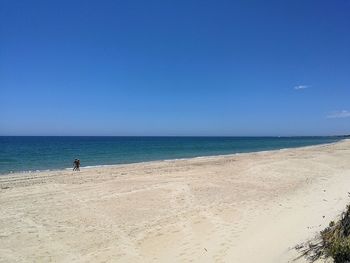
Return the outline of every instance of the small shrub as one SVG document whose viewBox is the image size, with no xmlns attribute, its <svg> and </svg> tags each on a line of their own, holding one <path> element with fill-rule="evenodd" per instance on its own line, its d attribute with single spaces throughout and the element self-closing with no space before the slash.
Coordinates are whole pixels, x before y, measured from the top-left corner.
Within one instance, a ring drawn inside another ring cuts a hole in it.
<svg viewBox="0 0 350 263">
<path fill-rule="evenodd" d="M 327 248 L 326 253 L 326 255 L 331 257 L 334 259 L 334 263 L 341 263 L 350 262 L 350 242 L 349 238 L 344 238 L 342 239 L 337 239 L 335 240 L 331 243 L 329 248 Z"/>
<path fill-rule="evenodd" d="M 336 222 L 332 221 L 330 222 L 328 227 L 321 232 L 319 237 L 313 242 L 309 242 L 296 248 L 302 253 L 302 256 L 304 256 L 312 262 L 324 257 L 331 257 L 334 261 L 334 263 L 350 263 L 350 206 L 348 205 L 345 212 L 342 215 L 340 220 Z"/>
<path fill-rule="evenodd" d="M 327 228 L 321 232 L 321 237 L 323 242 L 324 254 L 327 257 L 332 257 L 335 263 L 341 263 L 350 262 L 350 206 L 348 205 L 345 212 L 342 214 L 342 218 L 336 223 L 331 221 L 328 228 Z"/>
</svg>

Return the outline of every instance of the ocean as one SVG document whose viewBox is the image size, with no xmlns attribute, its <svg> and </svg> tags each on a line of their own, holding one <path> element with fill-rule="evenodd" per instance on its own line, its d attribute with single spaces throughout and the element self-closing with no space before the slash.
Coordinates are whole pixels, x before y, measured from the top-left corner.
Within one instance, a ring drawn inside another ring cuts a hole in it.
<svg viewBox="0 0 350 263">
<path fill-rule="evenodd" d="M 252 152 L 289 148 L 321 144 L 335 142 L 343 138 L 334 136 L 328 137 L 122 137 L 74 136 L 70 137 L 48 136 L 0 136 L 0 174 L 5 174 L 15 172 L 23 172 L 43 170 L 51 170 L 62 169 L 72 167 L 72 163 L 75 158 L 80 159 L 82 167 L 87 166 L 91 166 L 134 163 L 148 161 L 187 158 L 205 156 Z"/>
</svg>

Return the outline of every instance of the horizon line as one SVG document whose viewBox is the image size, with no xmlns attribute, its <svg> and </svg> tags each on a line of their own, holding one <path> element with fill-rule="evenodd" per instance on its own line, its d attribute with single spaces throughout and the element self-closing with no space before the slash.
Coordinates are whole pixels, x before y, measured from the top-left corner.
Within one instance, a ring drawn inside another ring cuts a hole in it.
<svg viewBox="0 0 350 263">
<path fill-rule="evenodd" d="M 334 134 L 332 135 L 0 135 L 0 137 L 283 137 L 316 137 L 350 137 L 350 134 Z"/>
</svg>

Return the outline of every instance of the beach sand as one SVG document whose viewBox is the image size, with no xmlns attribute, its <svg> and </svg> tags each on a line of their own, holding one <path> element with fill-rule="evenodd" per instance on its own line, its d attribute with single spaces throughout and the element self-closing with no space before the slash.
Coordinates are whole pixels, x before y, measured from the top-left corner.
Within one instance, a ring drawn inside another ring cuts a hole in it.
<svg viewBox="0 0 350 263">
<path fill-rule="evenodd" d="M 0 262 L 240 262 L 269 262 L 290 262 L 298 256 L 293 247 L 312 238 L 332 220 L 336 219 L 349 201 L 350 181 L 350 140 L 332 144 L 266 152 L 121 165 L 92 168 L 83 168 L 79 173 L 68 170 L 0 176 Z M 306 262 L 301 258 L 297 262 Z"/>
</svg>

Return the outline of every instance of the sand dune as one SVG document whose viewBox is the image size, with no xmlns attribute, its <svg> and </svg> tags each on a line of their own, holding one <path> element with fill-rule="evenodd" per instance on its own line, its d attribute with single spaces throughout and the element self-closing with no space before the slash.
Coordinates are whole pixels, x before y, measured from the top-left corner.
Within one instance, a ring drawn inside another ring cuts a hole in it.
<svg viewBox="0 0 350 263">
<path fill-rule="evenodd" d="M 349 201 L 348 194 L 350 190 L 350 140 L 346 140 L 333 144 L 267 152 L 124 165 L 108 166 L 101 168 L 86 168 L 79 172 L 58 171 L 0 176 L 0 262 L 232 262 L 289 262 L 297 257 L 294 246 L 312 237 L 340 213 Z"/>
</svg>

